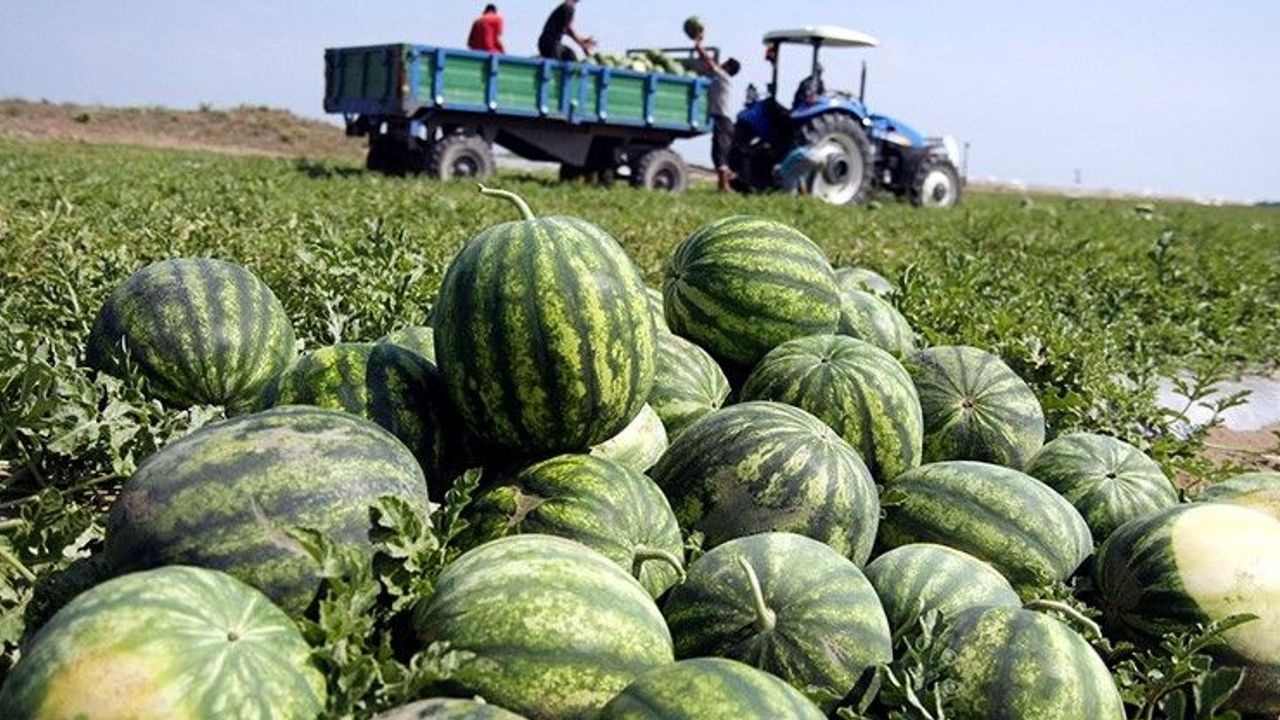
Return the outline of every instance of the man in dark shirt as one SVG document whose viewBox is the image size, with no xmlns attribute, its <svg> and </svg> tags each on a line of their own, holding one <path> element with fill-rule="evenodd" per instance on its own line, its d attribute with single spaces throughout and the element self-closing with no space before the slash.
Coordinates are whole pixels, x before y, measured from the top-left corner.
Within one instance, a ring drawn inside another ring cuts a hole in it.
<svg viewBox="0 0 1280 720">
<path fill-rule="evenodd" d="M 494 4 L 490 4 L 485 7 L 482 15 L 473 22 L 468 41 L 468 48 L 479 52 L 506 53 L 500 38 L 503 31 L 503 19 Z"/>
<path fill-rule="evenodd" d="M 565 0 L 548 17 L 538 41 L 539 54 L 545 58 L 557 59 L 571 62 L 577 60 L 576 54 L 569 48 L 563 44 L 563 38 L 566 34 L 578 44 L 586 55 L 592 55 L 595 43 L 592 37 L 579 35 L 573 26 L 575 7 L 578 0 Z"/>
</svg>

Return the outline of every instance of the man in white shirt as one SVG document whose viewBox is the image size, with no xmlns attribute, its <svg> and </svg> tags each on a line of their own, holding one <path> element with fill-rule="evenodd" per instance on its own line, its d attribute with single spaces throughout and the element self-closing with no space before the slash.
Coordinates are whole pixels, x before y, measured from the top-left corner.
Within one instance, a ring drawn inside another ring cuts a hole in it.
<svg viewBox="0 0 1280 720">
<path fill-rule="evenodd" d="M 732 79 L 740 70 L 740 63 L 732 57 L 721 64 L 704 48 L 702 36 L 700 32 L 694 46 L 707 75 L 711 78 L 708 101 L 712 125 L 712 161 L 717 173 L 720 193 L 730 193 L 730 181 L 732 177 L 728 159 L 733 140 L 734 122 L 732 115 Z"/>
</svg>

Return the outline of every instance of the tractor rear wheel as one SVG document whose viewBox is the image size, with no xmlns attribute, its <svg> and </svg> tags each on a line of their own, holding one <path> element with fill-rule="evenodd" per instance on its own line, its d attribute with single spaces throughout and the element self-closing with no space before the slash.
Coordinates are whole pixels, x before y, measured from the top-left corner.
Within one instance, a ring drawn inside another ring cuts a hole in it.
<svg viewBox="0 0 1280 720">
<path fill-rule="evenodd" d="M 940 158 L 927 158 L 919 164 L 910 189 L 911 200 L 916 206 L 934 208 L 951 208 L 959 202 L 962 191 L 962 183 L 958 171 L 950 161 Z"/>
<path fill-rule="evenodd" d="M 688 180 L 687 168 L 682 158 L 671 149 L 661 148 L 648 151 L 639 156 L 632 165 L 631 180 L 633 185 L 644 189 L 677 193 L 681 193 L 687 188 Z"/>
<path fill-rule="evenodd" d="M 457 133 L 443 137 L 431 145 L 430 153 L 427 163 L 427 171 L 431 176 L 445 180 L 464 178 L 482 180 L 490 177 L 495 173 L 496 164 L 491 147 L 481 136 L 472 134 Z"/>
<path fill-rule="evenodd" d="M 798 145 L 828 149 L 827 160 L 824 167 L 814 173 L 810 189 L 812 194 L 829 203 L 837 205 L 851 204 L 856 205 L 866 202 L 874 189 L 874 158 L 871 146 L 863 130 L 855 118 L 845 113 L 828 112 L 811 118 L 798 128 L 796 140 Z"/>
</svg>

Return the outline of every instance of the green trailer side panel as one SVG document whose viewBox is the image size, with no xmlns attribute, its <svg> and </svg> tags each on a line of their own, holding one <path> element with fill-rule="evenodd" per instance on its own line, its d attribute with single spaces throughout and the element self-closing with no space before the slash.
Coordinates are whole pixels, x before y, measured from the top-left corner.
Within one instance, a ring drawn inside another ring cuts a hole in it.
<svg viewBox="0 0 1280 720">
<path fill-rule="evenodd" d="M 326 51 L 326 106 L 335 105 L 344 101 L 374 101 L 383 102 L 395 99 L 397 92 L 397 70 L 405 60 L 408 48 L 403 45 L 345 48 Z"/>
</svg>

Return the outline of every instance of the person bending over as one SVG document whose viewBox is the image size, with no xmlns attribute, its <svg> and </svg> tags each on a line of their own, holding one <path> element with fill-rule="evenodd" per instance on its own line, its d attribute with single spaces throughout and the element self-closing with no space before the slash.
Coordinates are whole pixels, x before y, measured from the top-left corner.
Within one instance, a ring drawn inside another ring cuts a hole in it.
<svg viewBox="0 0 1280 720">
<path fill-rule="evenodd" d="M 541 57 L 572 62 L 577 60 L 576 54 L 564 44 L 563 39 L 566 34 L 577 44 L 587 56 L 593 54 L 595 42 L 593 38 L 579 34 L 573 25 L 576 4 L 579 0 L 564 0 L 548 17 L 539 39 L 538 48 Z"/>
</svg>

